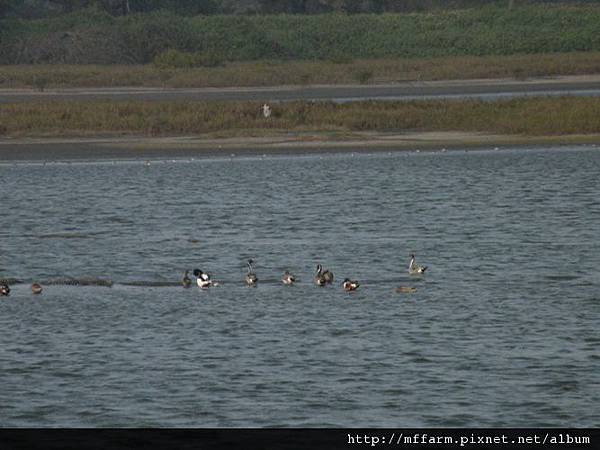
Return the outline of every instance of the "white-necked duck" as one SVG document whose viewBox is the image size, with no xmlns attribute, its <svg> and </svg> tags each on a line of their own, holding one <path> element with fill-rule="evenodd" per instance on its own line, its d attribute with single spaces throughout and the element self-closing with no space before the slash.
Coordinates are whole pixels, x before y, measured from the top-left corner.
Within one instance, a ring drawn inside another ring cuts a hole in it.
<svg viewBox="0 0 600 450">
<path fill-rule="evenodd" d="M 415 256 L 416 255 L 412 254 L 410 255 L 411 259 L 409 264 L 409 268 L 408 270 L 410 274 L 422 274 L 426 271 L 427 267 L 428 266 L 421 266 L 416 264 L 415 261 Z"/>
<path fill-rule="evenodd" d="M 323 270 L 322 264 L 318 264 L 317 267 L 316 273 L 314 279 L 315 283 L 320 286 L 333 282 L 334 277 L 332 272 L 328 270 Z"/>
<path fill-rule="evenodd" d="M 258 279 L 254 271 L 253 265 L 254 261 L 250 258 L 247 263 L 248 269 L 248 271 L 245 277 L 245 281 L 247 285 L 251 286 L 255 286 L 257 284 L 258 280 Z"/>
</svg>

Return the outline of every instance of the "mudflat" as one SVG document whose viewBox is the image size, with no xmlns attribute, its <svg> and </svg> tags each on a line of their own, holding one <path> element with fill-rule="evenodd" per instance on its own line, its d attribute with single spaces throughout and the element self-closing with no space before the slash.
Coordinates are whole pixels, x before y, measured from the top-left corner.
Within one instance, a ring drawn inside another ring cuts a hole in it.
<svg viewBox="0 0 600 450">
<path fill-rule="evenodd" d="M 324 133 L 293 133 L 284 135 L 260 137 L 205 138 L 194 136 L 151 137 L 138 136 L 77 138 L 34 138 L 0 139 L 0 161 L 20 161 L 35 160 L 46 161 L 92 159 L 180 158 L 184 157 L 277 154 L 325 153 L 355 151 L 401 151 L 463 149 L 492 149 L 518 145 L 522 146 L 586 144 L 600 145 L 600 134 L 589 134 L 558 136 L 520 136 L 465 132 L 423 132 L 389 133 L 365 132 L 352 134 L 342 138 Z"/>
</svg>

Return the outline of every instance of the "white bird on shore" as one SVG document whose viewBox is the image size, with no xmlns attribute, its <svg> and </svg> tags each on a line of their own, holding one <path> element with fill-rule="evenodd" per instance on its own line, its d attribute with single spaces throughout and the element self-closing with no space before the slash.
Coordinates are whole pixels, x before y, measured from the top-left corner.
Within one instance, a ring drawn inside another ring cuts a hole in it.
<svg viewBox="0 0 600 450">
<path fill-rule="evenodd" d="M 264 117 L 267 118 L 271 116 L 271 107 L 267 104 L 265 102 L 261 108 L 262 112 Z"/>
</svg>

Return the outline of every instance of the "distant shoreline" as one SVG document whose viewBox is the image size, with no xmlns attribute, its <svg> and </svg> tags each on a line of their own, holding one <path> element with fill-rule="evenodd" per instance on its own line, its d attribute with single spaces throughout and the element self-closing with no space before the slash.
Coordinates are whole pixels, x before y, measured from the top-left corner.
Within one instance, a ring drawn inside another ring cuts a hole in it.
<svg viewBox="0 0 600 450">
<path fill-rule="evenodd" d="M 39 161 L 141 159 L 232 156 L 273 154 L 282 155 L 346 152 L 398 151 L 476 149 L 491 149 L 520 146 L 596 145 L 600 146 L 600 134 L 589 134 L 558 136 L 519 136 L 464 132 L 412 132 L 408 133 L 363 133 L 348 139 L 331 138 L 324 134 L 274 136 L 264 137 L 241 137 L 217 139 L 206 139 L 190 136 L 178 136 L 154 138 L 133 136 L 125 137 L 67 138 L 40 138 L 0 139 L 0 161 Z"/>
</svg>

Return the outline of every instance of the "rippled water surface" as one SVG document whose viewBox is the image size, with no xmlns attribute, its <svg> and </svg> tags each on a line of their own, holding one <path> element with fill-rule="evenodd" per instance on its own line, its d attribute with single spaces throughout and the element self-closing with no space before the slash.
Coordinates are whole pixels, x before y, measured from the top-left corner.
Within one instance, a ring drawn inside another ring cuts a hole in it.
<svg viewBox="0 0 600 450">
<path fill-rule="evenodd" d="M 586 148 L 420 153 L 246 157 L 168 161 L 106 162 L 0 165 L 0 278 L 13 278 L 11 296 L 0 298 L 0 426 L 534 426 L 600 426 L 600 150 Z M 222 285 L 205 291 L 178 285 L 183 270 L 197 267 L 211 272 Z M 318 288 L 310 280 L 319 261 L 337 276 L 333 286 Z M 255 257 L 259 286 L 251 289 L 242 283 L 247 257 Z M 424 277 L 407 274 L 408 254 L 429 267 Z M 345 276 L 360 280 L 361 289 L 348 295 L 339 286 Z M 284 286 L 277 280 L 287 268 L 301 279 L 296 286 Z M 28 289 L 32 280 L 45 283 L 44 293 L 34 297 Z M 397 286 L 416 286 L 415 294 L 396 294 Z M 93 285 L 99 279 L 113 282 L 112 287 Z"/>
</svg>

